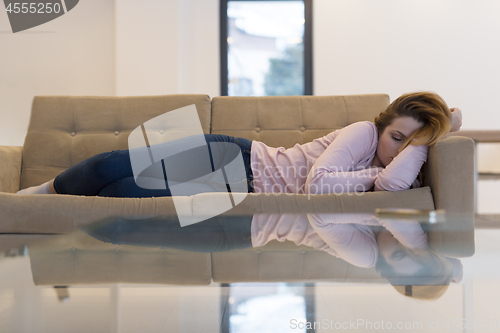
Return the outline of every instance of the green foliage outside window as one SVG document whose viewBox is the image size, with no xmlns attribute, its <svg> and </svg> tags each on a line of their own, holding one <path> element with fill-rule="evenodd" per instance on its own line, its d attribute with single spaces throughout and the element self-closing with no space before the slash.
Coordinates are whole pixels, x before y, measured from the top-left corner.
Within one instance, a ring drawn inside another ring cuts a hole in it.
<svg viewBox="0 0 500 333">
<path fill-rule="evenodd" d="M 282 58 L 273 58 L 269 60 L 270 62 L 269 72 L 267 74 L 266 73 L 264 87 L 267 96 L 277 96 L 304 95 L 304 80 L 303 53 L 304 51 L 303 44 L 296 44 L 285 49 Z"/>
</svg>

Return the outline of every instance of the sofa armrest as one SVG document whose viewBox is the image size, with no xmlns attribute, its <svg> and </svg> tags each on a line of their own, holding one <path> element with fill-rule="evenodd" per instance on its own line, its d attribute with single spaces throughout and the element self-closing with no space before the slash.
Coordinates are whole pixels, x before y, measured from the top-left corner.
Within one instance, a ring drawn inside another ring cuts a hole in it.
<svg viewBox="0 0 500 333">
<path fill-rule="evenodd" d="M 447 256 L 458 257 L 472 256 L 474 252 L 474 155 L 474 141 L 468 138 L 456 136 L 448 136 L 429 148 L 428 159 L 423 168 L 424 185 L 430 187 L 432 192 L 436 209 L 446 209 L 447 223 L 427 226 L 430 246 Z"/>
<path fill-rule="evenodd" d="M 15 193 L 19 190 L 20 186 L 20 182 L 22 159 L 22 153 L 23 147 L 19 146 L 0 146 L 0 192 Z"/>
</svg>

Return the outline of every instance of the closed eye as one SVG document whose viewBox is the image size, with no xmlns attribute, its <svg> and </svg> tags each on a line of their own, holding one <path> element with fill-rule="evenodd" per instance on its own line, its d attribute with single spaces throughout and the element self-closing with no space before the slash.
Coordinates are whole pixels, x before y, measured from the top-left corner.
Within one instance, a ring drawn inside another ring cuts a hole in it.
<svg viewBox="0 0 500 333">
<path fill-rule="evenodd" d="M 400 260 L 406 256 L 406 255 L 405 251 L 401 250 L 395 252 L 391 255 L 391 259 L 396 261 Z"/>
<path fill-rule="evenodd" d="M 398 137 L 392 136 L 392 138 L 396 141 L 400 142 L 403 141 L 402 139 Z"/>
</svg>

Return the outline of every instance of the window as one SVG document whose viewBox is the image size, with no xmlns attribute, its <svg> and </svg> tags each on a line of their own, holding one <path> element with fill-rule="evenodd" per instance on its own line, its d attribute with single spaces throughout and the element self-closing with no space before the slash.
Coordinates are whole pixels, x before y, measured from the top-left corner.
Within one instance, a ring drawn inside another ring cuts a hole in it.
<svg viewBox="0 0 500 333">
<path fill-rule="evenodd" d="M 312 0 L 272 1 L 221 0 L 221 95 L 233 96 L 312 95 L 312 90 Z"/>
<path fill-rule="evenodd" d="M 290 283 L 278 282 L 276 283 L 234 283 L 221 285 L 221 332 L 236 333 L 270 332 L 277 333 L 293 331 L 299 333 L 314 333 L 313 329 L 306 330 L 305 323 L 315 321 L 315 289 L 313 284 L 305 283 Z"/>
</svg>

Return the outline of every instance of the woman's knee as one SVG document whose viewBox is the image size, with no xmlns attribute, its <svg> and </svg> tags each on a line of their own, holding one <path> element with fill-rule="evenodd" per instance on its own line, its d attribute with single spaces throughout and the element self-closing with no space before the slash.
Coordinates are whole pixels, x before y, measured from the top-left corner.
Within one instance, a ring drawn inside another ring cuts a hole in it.
<svg viewBox="0 0 500 333">
<path fill-rule="evenodd" d="M 116 151 L 107 152 L 99 154 L 94 156 L 94 160 L 91 167 L 95 173 L 97 177 L 105 178 L 109 177 L 120 178 L 131 175 L 132 173 L 129 154 L 127 150 L 114 150 Z"/>
</svg>

